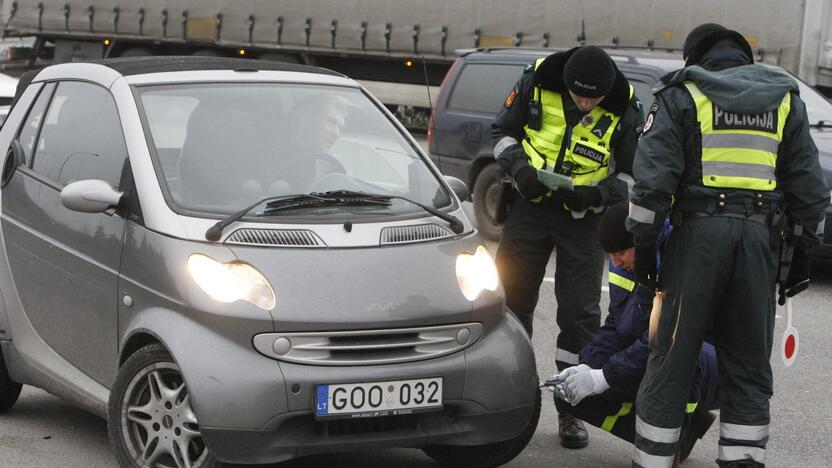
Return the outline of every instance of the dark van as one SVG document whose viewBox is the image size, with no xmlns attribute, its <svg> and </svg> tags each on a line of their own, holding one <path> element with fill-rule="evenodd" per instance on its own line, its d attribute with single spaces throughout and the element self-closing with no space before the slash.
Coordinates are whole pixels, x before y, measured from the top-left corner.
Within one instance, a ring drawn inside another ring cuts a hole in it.
<svg viewBox="0 0 832 468">
<path fill-rule="evenodd" d="M 552 49 L 508 48 L 457 50 L 459 56 L 445 78 L 431 119 L 428 136 L 430 156 L 444 174 L 456 177 L 466 182 L 471 189 L 472 198 L 477 225 L 483 236 L 492 240 L 499 240 L 503 226 L 495 220 L 499 182 L 504 176 L 494 158 L 490 132 L 491 123 L 512 87 L 520 77 L 525 66 L 556 51 Z M 678 52 L 672 52 L 629 49 L 607 50 L 621 71 L 627 76 L 644 108 L 649 108 L 654 100 L 651 91 L 656 82 L 667 73 L 680 68 L 684 65 Z M 806 103 L 814 139 L 820 151 L 820 160 L 828 182 L 832 187 L 832 103 L 808 85 L 798 80 L 801 97 Z M 832 258 L 832 221 L 826 224 L 826 243 L 815 251 L 815 256 Z M 832 206 L 827 211 L 827 219 L 832 215 Z"/>
</svg>

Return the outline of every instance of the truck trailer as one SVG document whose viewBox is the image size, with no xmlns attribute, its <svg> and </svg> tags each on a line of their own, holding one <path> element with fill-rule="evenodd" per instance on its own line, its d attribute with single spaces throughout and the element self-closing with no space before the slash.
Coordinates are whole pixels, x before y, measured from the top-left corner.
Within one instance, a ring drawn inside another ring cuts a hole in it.
<svg viewBox="0 0 832 468">
<path fill-rule="evenodd" d="M 3 1 L 4 35 L 18 37 L 35 37 L 34 49 L 54 44 L 54 62 L 107 57 L 146 55 L 229 55 L 310 64 L 335 70 L 363 82 L 386 103 L 428 107 L 437 89 L 425 89 L 425 84 L 438 87 L 454 59 L 456 49 L 507 47 L 566 48 L 583 43 L 616 48 L 679 50 L 689 30 L 704 22 L 717 22 L 744 33 L 760 61 L 777 64 L 795 73 L 810 84 L 832 90 L 832 2 L 819 0 L 478 0 L 22 0 Z"/>
</svg>

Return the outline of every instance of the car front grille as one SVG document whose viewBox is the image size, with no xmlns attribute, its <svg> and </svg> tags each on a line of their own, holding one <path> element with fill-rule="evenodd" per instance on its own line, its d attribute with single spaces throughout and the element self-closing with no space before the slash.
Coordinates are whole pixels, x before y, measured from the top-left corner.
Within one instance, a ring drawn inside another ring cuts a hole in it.
<svg viewBox="0 0 832 468">
<path fill-rule="evenodd" d="M 314 247 L 321 248 L 327 246 L 314 232 L 307 230 L 294 230 L 262 229 L 243 228 L 235 231 L 229 236 L 225 242 L 231 244 L 263 246 L 296 247 Z"/>
<path fill-rule="evenodd" d="M 430 359 L 450 354 L 466 348 L 474 343 L 482 336 L 483 328 L 481 323 L 468 323 L 451 325 L 402 329 L 331 332 L 266 333 L 254 336 L 254 347 L 261 353 L 271 358 L 292 363 L 329 366 L 342 366 L 373 365 L 399 363 Z"/>
<path fill-rule="evenodd" d="M 391 245 L 421 242 L 450 237 L 454 234 L 447 229 L 436 224 L 421 224 L 417 225 L 389 227 L 382 229 L 380 243 L 382 245 Z"/>
</svg>

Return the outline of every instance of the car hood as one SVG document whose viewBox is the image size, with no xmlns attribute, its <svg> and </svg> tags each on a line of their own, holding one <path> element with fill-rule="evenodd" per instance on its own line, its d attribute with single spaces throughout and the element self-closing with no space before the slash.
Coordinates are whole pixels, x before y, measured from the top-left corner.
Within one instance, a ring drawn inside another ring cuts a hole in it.
<svg viewBox="0 0 832 468">
<path fill-rule="evenodd" d="M 230 248 L 239 259 L 254 266 L 270 281 L 276 296 L 276 304 L 272 312 L 276 331 L 287 332 L 398 328 L 466 322 L 472 320 L 473 304 L 463 296 L 458 285 L 455 269 L 457 255 L 463 251 L 463 242 L 456 240 L 370 248 L 316 249 L 298 249 L 234 246 Z"/>
</svg>

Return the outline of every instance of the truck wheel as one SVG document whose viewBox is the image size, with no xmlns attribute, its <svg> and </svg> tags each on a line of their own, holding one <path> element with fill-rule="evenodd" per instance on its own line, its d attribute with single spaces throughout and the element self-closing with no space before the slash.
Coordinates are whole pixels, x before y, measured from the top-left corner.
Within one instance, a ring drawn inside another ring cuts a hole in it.
<svg viewBox="0 0 832 468">
<path fill-rule="evenodd" d="M 474 212 L 478 229 L 485 238 L 490 240 L 497 241 L 501 238 L 503 227 L 502 223 L 495 222 L 495 218 L 497 202 L 497 197 L 499 190 L 499 183 L 502 179 L 504 173 L 497 163 L 493 163 L 484 167 L 479 173 L 475 181 L 472 200 L 474 207 Z"/>
<path fill-rule="evenodd" d="M 299 58 L 291 54 L 271 52 L 266 52 L 258 57 L 259 60 L 273 61 L 278 62 L 296 64 L 300 64 L 301 62 Z"/>
<path fill-rule="evenodd" d="M 217 57 L 224 57 L 227 55 L 220 51 L 215 49 L 210 49 L 206 48 L 204 49 L 199 49 L 194 51 L 190 55 L 194 56 Z"/>
<path fill-rule="evenodd" d="M 158 344 L 150 344 L 140 349 L 129 358 L 120 369 L 110 395 L 108 407 L 108 433 L 118 461 L 121 467 L 130 468 L 146 467 L 159 468 L 173 468 L 186 466 L 194 468 L 216 468 L 220 465 L 209 452 L 201 435 L 196 417 L 191 406 L 189 393 L 178 366 L 166 349 Z"/>
<path fill-rule="evenodd" d="M 131 57 L 146 56 L 150 56 L 155 55 L 148 48 L 142 47 L 132 47 L 123 51 L 118 57 Z"/>
<path fill-rule="evenodd" d="M 9 375 L 6 367 L 2 351 L 0 349 L 0 414 L 4 413 L 14 405 L 18 399 L 22 388 L 22 385 L 12 380 Z"/>
<path fill-rule="evenodd" d="M 531 418 L 526 429 L 518 437 L 506 441 L 476 446 L 458 446 L 438 445 L 425 447 L 423 451 L 442 466 L 457 468 L 485 468 L 496 467 L 506 464 L 522 452 L 532 437 L 537 427 L 541 409 L 541 395 L 538 389 L 536 396 L 535 407 Z"/>
</svg>

